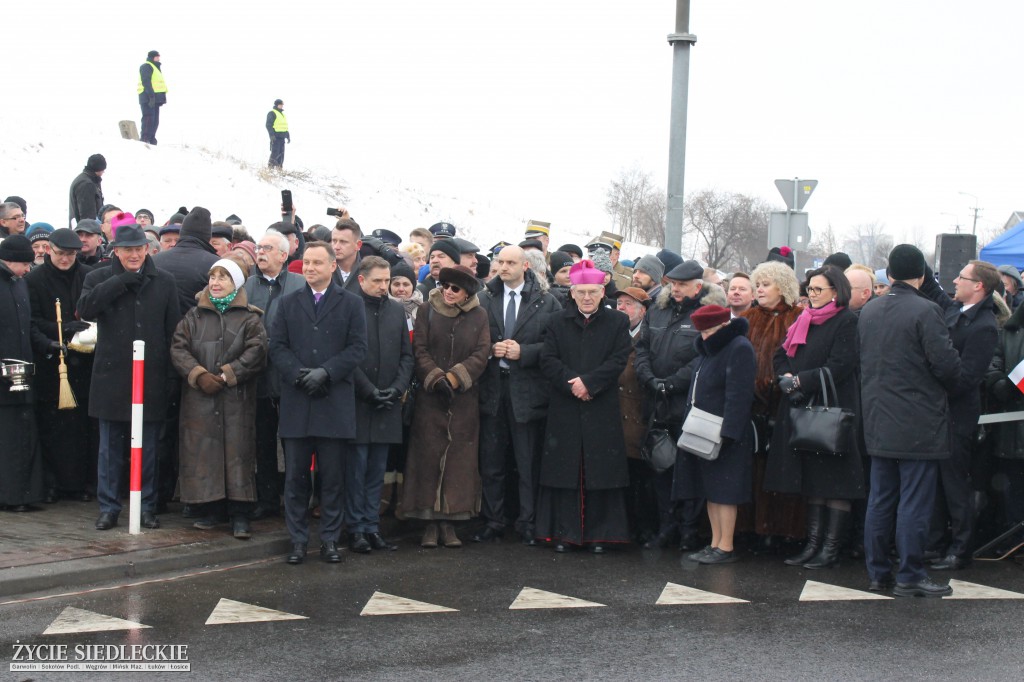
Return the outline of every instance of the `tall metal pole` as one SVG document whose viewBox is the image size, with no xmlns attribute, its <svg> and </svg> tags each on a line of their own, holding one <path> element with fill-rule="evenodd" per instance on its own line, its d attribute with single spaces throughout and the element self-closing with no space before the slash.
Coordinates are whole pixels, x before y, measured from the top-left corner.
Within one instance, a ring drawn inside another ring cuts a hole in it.
<svg viewBox="0 0 1024 682">
<path fill-rule="evenodd" d="M 973 211 L 973 215 L 972 234 L 976 234 L 976 228 L 979 211 L 981 210 L 978 204 L 978 197 L 970 193 L 960 191 L 959 194 L 971 197 L 974 199 L 974 207 L 970 209 Z"/>
<path fill-rule="evenodd" d="M 689 0 L 677 0 L 675 31 L 667 37 L 673 49 L 673 61 L 667 194 L 665 226 L 665 247 L 680 254 L 682 246 L 682 232 L 684 209 L 684 183 L 689 60 L 690 46 L 696 42 L 696 36 L 689 33 Z"/>
</svg>

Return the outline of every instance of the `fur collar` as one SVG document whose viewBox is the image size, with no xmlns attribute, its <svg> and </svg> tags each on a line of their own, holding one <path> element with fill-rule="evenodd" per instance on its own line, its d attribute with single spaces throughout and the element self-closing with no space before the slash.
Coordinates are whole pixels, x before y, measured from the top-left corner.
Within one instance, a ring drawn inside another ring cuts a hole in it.
<svg viewBox="0 0 1024 682">
<path fill-rule="evenodd" d="M 477 295 L 475 294 L 462 303 L 456 306 L 450 306 L 444 301 L 442 289 L 438 288 L 430 291 L 428 299 L 428 303 L 432 309 L 443 316 L 453 318 L 457 316 L 462 312 L 467 312 L 479 306 L 479 300 Z"/>
</svg>

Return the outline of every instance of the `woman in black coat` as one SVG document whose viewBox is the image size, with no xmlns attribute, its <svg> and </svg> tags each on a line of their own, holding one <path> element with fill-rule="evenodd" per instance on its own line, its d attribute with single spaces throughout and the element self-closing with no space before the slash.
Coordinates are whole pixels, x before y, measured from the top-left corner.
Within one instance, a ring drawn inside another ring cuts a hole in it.
<svg viewBox="0 0 1024 682">
<path fill-rule="evenodd" d="M 705 499 L 713 535 L 710 545 L 688 556 L 689 560 L 704 564 L 734 563 L 738 558 L 733 542 L 738 506 L 751 501 L 754 441 L 751 413 L 754 397 L 756 362 L 753 347 L 747 338 L 748 322 L 741 317 L 730 320 L 730 308 L 709 304 L 691 314 L 691 322 L 701 335 L 694 344 L 699 355 L 692 364 L 693 377 L 686 407 L 686 417 L 695 404 L 701 410 L 723 417 L 721 432 L 722 446 L 717 459 L 710 461 L 680 449 L 674 470 L 673 499 Z"/>
<path fill-rule="evenodd" d="M 800 494 L 807 498 L 807 542 L 803 551 L 784 562 L 813 569 L 830 567 L 834 564 L 850 521 L 851 500 L 864 498 L 864 478 L 859 438 L 854 438 L 854 451 L 839 454 L 798 451 L 790 447 L 789 407 L 806 405 L 811 398 L 820 405 L 822 389 L 819 369 L 827 369 L 831 374 L 837 395 L 833 395 L 829 385 L 829 403 L 852 410 L 858 417 L 853 433 L 859 432 L 860 410 L 858 373 L 859 359 L 857 316 L 848 308 L 851 287 L 844 273 L 832 265 L 810 272 L 807 289 L 810 305 L 792 325 L 782 346 L 775 352 L 774 367 L 782 388 L 789 398 L 780 403 L 766 469 L 765 489 Z"/>
</svg>

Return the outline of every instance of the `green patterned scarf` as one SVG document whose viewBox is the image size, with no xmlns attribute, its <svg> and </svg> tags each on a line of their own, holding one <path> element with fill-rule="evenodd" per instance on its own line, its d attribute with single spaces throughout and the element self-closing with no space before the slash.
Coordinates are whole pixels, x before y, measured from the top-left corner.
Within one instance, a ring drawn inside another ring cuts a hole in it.
<svg viewBox="0 0 1024 682">
<path fill-rule="evenodd" d="M 211 302 L 221 314 L 223 314 L 235 298 L 239 290 L 236 289 L 226 296 L 221 298 L 216 298 L 212 296 L 209 297 Z"/>
</svg>

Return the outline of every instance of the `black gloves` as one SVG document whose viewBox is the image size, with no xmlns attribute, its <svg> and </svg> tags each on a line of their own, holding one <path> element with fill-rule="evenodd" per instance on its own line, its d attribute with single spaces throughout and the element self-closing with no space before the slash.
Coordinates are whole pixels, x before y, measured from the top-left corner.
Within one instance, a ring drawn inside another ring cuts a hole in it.
<svg viewBox="0 0 1024 682">
<path fill-rule="evenodd" d="M 795 377 L 791 376 L 779 376 L 777 380 L 780 388 L 783 393 L 790 394 L 796 390 L 795 381 Z"/>
<path fill-rule="evenodd" d="M 321 367 L 316 368 L 306 368 L 300 369 L 299 377 L 295 380 L 295 385 L 312 397 L 325 397 L 328 393 L 328 389 L 330 377 L 327 371 Z"/>
<path fill-rule="evenodd" d="M 398 389 L 391 388 L 379 389 L 375 390 L 372 399 L 378 410 L 391 409 L 402 394 Z"/>
<path fill-rule="evenodd" d="M 66 354 L 67 350 L 66 346 L 62 345 L 57 341 L 51 341 L 47 347 L 47 351 L 48 355 L 56 355 L 62 352 Z"/>
<path fill-rule="evenodd" d="M 454 396 L 454 390 L 447 378 L 443 377 L 434 384 L 433 391 L 441 395 L 446 401 L 451 401 Z"/>
<path fill-rule="evenodd" d="M 88 329 L 90 325 L 86 322 L 77 320 L 63 323 L 62 327 L 62 331 L 65 336 L 71 336 L 76 333 L 84 331 Z"/>
<path fill-rule="evenodd" d="M 663 379 L 653 378 L 648 381 L 647 386 L 648 390 L 656 394 L 662 393 L 666 393 L 667 389 L 666 383 Z"/>
<path fill-rule="evenodd" d="M 138 289 L 143 283 L 145 278 L 143 274 L 138 272 L 124 271 L 117 276 L 126 287 L 130 289 Z"/>
<path fill-rule="evenodd" d="M 992 385 L 991 390 L 994 397 L 999 401 L 1003 403 L 1009 402 L 1015 397 L 1019 396 L 1020 392 L 1016 388 L 1009 380 L 1004 378 L 997 381 Z"/>
</svg>

